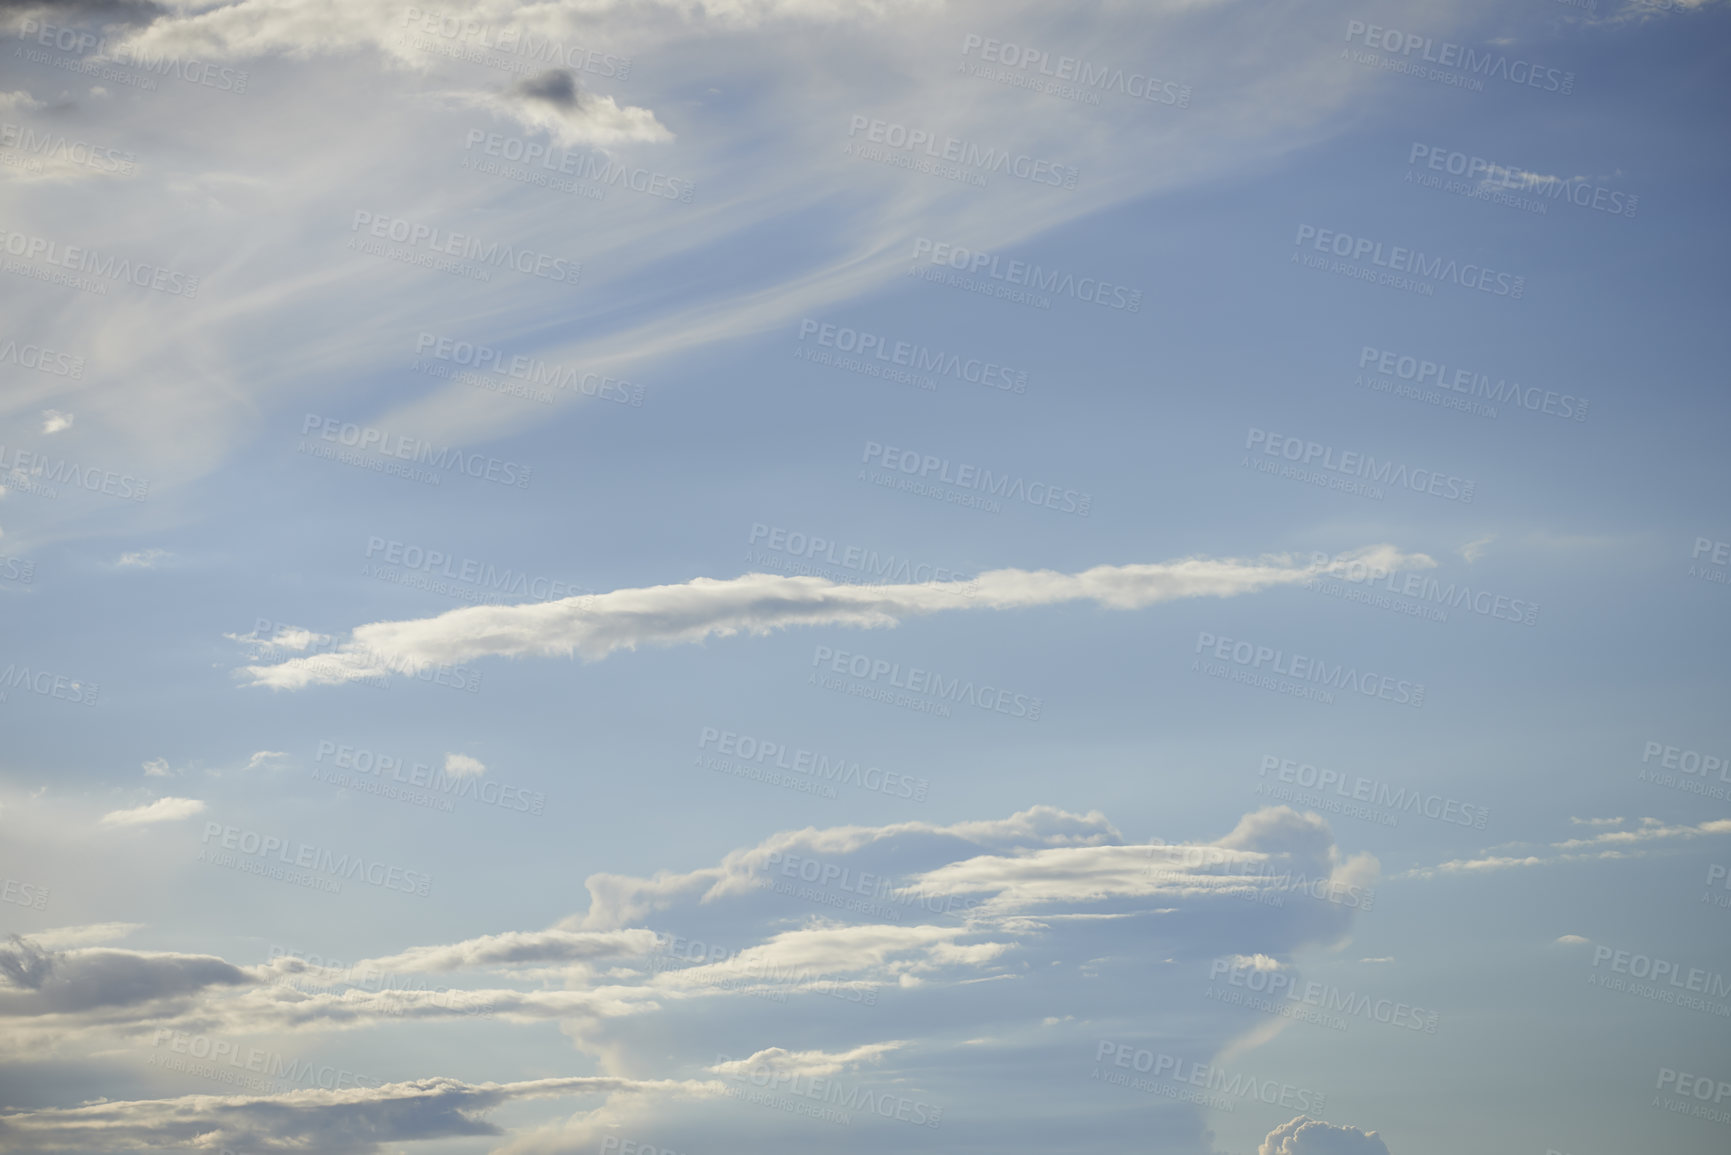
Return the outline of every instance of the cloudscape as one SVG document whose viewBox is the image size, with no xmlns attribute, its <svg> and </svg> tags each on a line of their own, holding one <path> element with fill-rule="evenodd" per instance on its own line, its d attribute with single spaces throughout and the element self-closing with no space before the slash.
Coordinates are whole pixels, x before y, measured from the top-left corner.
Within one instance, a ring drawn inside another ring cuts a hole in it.
<svg viewBox="0 0 1731 1155">
<path fill-rule="evenodd" d="M 1212 0 L 496 0 L 17 0 L 0 6 L 0 1151 L 367 1155 L 675 1155 L 1146 1151 L 1184 1155 L 1712 1155 L 1731 1145 L 1731 473 L 1724 455 L 1731 17 L 1724 0 L 1398 0 L 1289 7 Z"/>
</svg>

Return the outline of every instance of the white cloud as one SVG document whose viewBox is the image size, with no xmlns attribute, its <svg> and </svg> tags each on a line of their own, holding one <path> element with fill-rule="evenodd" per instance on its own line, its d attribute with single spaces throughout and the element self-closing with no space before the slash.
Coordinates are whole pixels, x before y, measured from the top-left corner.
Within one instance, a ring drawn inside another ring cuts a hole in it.
<svg viewBox="0 0 1731 1155">
<path fill-rule="evenodd" d="M 1352 1126 L 1338 1126 L 1300 1116 L 1272 1130 L 1259 1147 L 1257 1155 L 1389 1155 L 1387 1146 L 1375 1131 L 1366 1132 Z"/>
<path fill-rule="evenodd" d="M 122 567 L 131 568 L 154 569 L 160 561 L 174 556 L 171 552 L 160 548 L 151 548 L 141 551 L 124 552 L 117 560 L 117 564 Z"/>
<path fill-rule="evenodd" d="M 1460 552 L 1462 556 L 1469 564 L 1474 563 L 1487 552 L 1489 546 L 1495 539 L 1495 535 L 1489 535 L 1474 540 L 1461 547 Z"/>
<path fill-rule="evenodd" d="M 1398 877 L 1430 878 L 1442 874 L 1480 873 L 1516 867 L 1547 865 L 1554 863 L 1643 857 L 1647 852 L 1646 844 L 1685 841 L 1703 837 L 1731 834 L 1731 819 L 1711 820 L 1693 825 L 1668 825 L 1655 818 L 1640 818 L 1638 827 L 1628 830 L 1608 830 L 1588 838 L 1570 839 L 1551 843 L 1539 853 L 1509 855 L 1485 854 L 1479 857 L 1446 861 L 1434 867 L 1414 868 Z M 1599 825 L 1594 820 L 1570 819 L 1578 824 Z M 1530 844 L 1516 843 L 1509 846 L 1525 846 Z"/>
<path fill-rule="evenodd" d="M 47 951 L 60 951 L 114 941 L 124 937 L 143 927 L 142 923 L 120 922 L 102 923 L 63 927 L 31 932 L 29 942 Z"/>
<path fill-rule="evenodd" d="M 44 422 L 42 429 L 43 434 L 47 435 L 63 431 L 72 427 L 74 423 L 74 414 L 50 409 L 43 412 Z"/>
<path fill-rule="evenodd" d="M 444 764 L 444 769 L 447 774 L 457 777 L 477 776 L 486 773 L 486 767 L 480 760 L 461 753 L 447 753 Z"/>
<path fill-rule="evenodd" d="M 1591 940 L 1582 936 L 1571 934 L 1561 936 L 1554 940 L 1557 944 L 1574 945 L 1584 945 L 1590 943 Z"/>
<path fill-rule="evenodd" d="M 152 824 L 183 819 L 204 811 L 206 804 L 201 800 L 173 797 L 165 797 L 143 806 L 110 812 L 99 819 L 99 825 L 105 827 L 121 827 Z"/>
<path fill-rule="evenodd" d="M 392 672 L 413 673 L 437 665 L 459 665 L 484 656 L 578 656 L 591 662 L 644 644 L 677 645 L 743 633 L 758 635 L 796 626 L 841 625 L 864 628 L 894 626 L 904 617 L 950 610 L 1006 610 L 1089 600 L 1107 609 L 1132 610 L 1173 599 L 1233 596 L 1300 582 L 1363 562 L 1389 571 L 1434 566 L 1431 558 L 1381 545 L 1353 551 L 1321 564 L 1300 564 L 1287 554 L 1250 560 L 1192 557 L 1166 563 L 1098 566 L 1077 574 L 1009 569 L 984 572 L 972 581 L 872 586 L 839 584 L 825 579 L 755 573 L 732 579 L 697 578 L 683 584 L 618 590 L 605 594 L 523 605 L 466 607 L 426 619 L 375 623 L 358 627 L 334 652 L 242 669 L 254 685 L 283 689 L 345 682 Z"/>
<path fill-rule="evenodd" d="M 159 757 L 144 762 L 141 766 L 146 777 L 169 777 L 174 773 L 167 759 Z"/>
</svg>

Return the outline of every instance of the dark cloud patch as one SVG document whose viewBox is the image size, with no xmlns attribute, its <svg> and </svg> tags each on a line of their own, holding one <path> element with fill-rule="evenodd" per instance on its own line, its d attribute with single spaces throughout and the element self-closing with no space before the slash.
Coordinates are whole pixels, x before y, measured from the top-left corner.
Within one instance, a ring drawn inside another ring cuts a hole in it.
<svg viewBox="0 0 1731 1155">
<path fill-rule="evenodd" d="M 581 90 L 573 73 L 565 69 L 552 69 L 520 80 L 513 86 L 512 93 L 525 99 L 540 101 L 564 110 L 577 110 L 580 106 Z"/>
<path fill-rule="evenodd" d="M 14 935 L 10 944 L 0 949 L 0 969 L 15 991 L 0 990 L 0 1016 L 76 1012 L 94 1008 L 130 1005 L 192 994 L 207 987 L 248 985 L 259 979 L 217 957 L 204 955 L 148 954 L 114 949 L 97 949 L 50 953 Z"/>
</svg>

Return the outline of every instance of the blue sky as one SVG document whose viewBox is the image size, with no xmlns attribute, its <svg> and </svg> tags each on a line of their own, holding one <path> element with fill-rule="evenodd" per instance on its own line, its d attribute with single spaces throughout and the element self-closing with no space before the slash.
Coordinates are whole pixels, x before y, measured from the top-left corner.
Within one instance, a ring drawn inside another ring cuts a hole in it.
<svg viewBox="0 0 1731 1155">
<path fill-rule="evenodd" d="M 1722 5 L 1397 4 L 1284 13 L 1231 4 L 940 4 L 909 0 L 478 3 L 464 10 L 248 1 L 6 8 L 1 67 L 0 718 L 0 1137 L 13 1149 L 441 1152 L 1022 1151 L 1133 1145 L 1200 1155 L 1720 1152 L 1731 1120 L 1731 743 L 1724 712 L 1731 531 L 1723 460 L 1725 15 Z M 1025 49 L 1104 78 L 1092 93 L 1034 91 Z M 1482 86 L 1412 75 L 1472 53 Z M 891 145 L 917 133 L 951 145 L 954 167 Z"/>
</svg>

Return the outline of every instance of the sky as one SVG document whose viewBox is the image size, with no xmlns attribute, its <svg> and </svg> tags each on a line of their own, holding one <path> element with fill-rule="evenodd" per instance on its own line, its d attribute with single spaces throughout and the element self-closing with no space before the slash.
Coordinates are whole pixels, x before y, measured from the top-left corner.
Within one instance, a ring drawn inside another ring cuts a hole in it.
<svg viewBox="0 0 1731 1155">
<path fill-rule="evenodd" d="M 1185 1155 L 1708 1155 L 1731 1142 L 1731 539 L 1725 270 L 1731 11 L 1712 0 L 1413 0 L 1278 7 L 1217 0 L 562 0 L 417 7 L 379 0 L 0 2 L 0 1149 L 478 1155 L 1147 1151 Z"/>
</svg>

